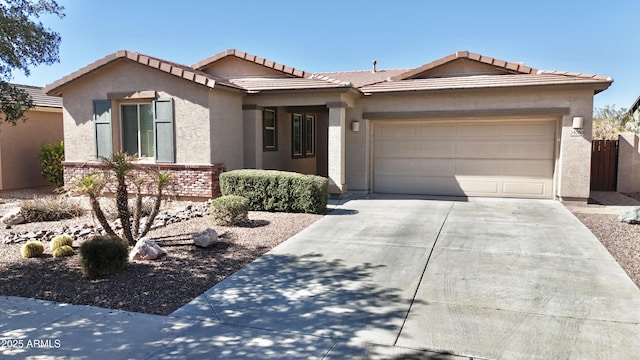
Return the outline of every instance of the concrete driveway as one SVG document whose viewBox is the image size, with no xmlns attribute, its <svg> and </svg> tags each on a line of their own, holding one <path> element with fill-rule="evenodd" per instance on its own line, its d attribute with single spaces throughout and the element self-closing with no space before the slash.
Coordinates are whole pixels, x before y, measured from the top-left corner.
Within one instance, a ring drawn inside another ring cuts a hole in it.
<svg viewBox="0 0 640 360">
<path fill-rule="evenodd" d="M 459 201 L 377 197 L 345 201 L 332 213 L 174 313 L 178 317 L 218 322 L 243 328 L 278 332 L 292 345 L 290 357 L 335 359 L 356 358 L 459 358 L 523 359 L 635 359 L 640 353 L 640 291 L 595 237 L 559 202 L 539 200 L 473 199 Z M 178 353 L 189 350 L 177 344 L 175 349 Z M 309 347 L 309 335 L 318 340 Z M 215 347 L 215 340 L 202 345 Z M 427 349 L 438 353 L 416 351 Z"/>
<path fill-rule="evenodd" d="M 637 359 L 640 352 L 640 291 L 593 235 L 557 201 L 484 199 L 436 200 L 376 197 L 344 201 L 330 214 L 167 317 L 11 297 L 0 297 L 0 356 L 17 358 L 122 359 L 545 359 Z M 22 346 L 17 346 L 6 339 L 20 339 Z"/>
</svg>

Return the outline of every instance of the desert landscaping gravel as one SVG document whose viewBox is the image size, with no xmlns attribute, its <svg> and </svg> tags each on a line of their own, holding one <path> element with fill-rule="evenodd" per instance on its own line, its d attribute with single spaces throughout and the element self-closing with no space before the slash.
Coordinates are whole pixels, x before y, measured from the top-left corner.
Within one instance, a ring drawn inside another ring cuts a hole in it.
<svg viewBox="0 0 640 360">
<path fill-rule="evenodd" d="M 21 244 L 0 244 L 0 294 L 33 298 L 73 304 L 90 305 L 122 310 L 163 315 L 167 315 L 189 302 L 214 285 L 319 219 L 322 215 L 260 212 L 249 212 L 249 221 L 244 227 L 230 227 L 214 226 L 208 217 L 197 218 L 169 225 L 152 231 L 148 236 L 158 243 L 168 254 L 156 261 L 130 261 L 124 271 L 106 279 L 90 280 L 82 278 L 79 256 L 53 258 L 47 243 L 44 257 L 23 259 L 20 254 Z M 94 222 L 89 214 L 78 218 L 49 223 L 36 223 L 16 225 L 9 230 L 16 231 L 50 229 Z M 210 248 L 201 248 L 194 245 L 191 235 L 211 227 L 217 230 L 221 240 Z M 2 195 L 6 202 L 0 206 L 0 216 L 10 207 L 16 206 L 20 201 Z M 189 202 L 173 202 L 168 206 L 175 207 L 187 206 Z"/>
<path fill-rule="evenodd" d="M 578 211 L 574 211 L 574 215 L 584 224 L 585 224 L 607 249 L 638 287 L 640 287 L 640 225 L 634 225 L 625 223 L 618 221 L 618 215 L 602 213 L 582 213 Z"/>
</svg>

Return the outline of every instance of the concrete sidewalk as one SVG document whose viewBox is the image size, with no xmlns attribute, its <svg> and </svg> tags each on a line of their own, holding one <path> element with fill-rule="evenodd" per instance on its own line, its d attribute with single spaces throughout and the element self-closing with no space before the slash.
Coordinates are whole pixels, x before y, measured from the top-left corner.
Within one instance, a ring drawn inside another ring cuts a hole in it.
<svg viewBox="0 0 640 360">
<path fill-rule="evenodd" d="M 346 201 L 319 221 L 167 317 L 15 298 L 0 298 L 0 339 L 22 339 L 22 346 L 0 348 L 0 354 L 20 358 L 42 356 L 85 359 L 99 358 L 122 359 L 460 359 L 635 359 L 640 350 L 640 291 L 592 234 L 559 203 L 551 201 L 491 199 L 418 199 L 406 197 L 376 197 Z M 35 339 L 46 341 L 42 347 L 32 346 Z"/>
</svg>

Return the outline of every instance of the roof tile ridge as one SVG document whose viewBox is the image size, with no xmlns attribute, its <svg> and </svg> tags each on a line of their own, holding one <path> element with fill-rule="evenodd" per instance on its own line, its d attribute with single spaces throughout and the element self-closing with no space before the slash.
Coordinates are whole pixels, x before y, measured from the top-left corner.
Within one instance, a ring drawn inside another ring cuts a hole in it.
<svg viewBox="0 0 640 360">
<path fill-rule="evenodd" d="M 570 77 L 574 77 L 581 78 L 597 80 L 612 81 L 612 78 L 608 76 L 587 73 L 571 72 L 567 71 L 549 70 L 538 70 L 536 74 L 545 75 L 545 74 L 552 75 L 558 75 Z"/>
<path fill-rule="evenodd" d="M 333 71 L 326 71 L 313 73 L 312 76 L 317 75 L 325 74 L 329 73 L 333 74 L 337 74 L 352 73 L 357 72 L 374 73 L 371 69 L 362 69 L 360 70 L 355 70 Z M 390 68 L 388 69 L 376 69 L 375 73 L 381 72 L 391 71 L 402 70 L 409 70 L 414 68 Z"/>
<path fill-rule="evenodd" d="M 213 63 L 226 57 L 231 56 L 262 66 L 276 70 L 296 77 L 305 78 L 309 73 L 303 70 L 292 67 L 245 52 L 235 49 L 227 49 L 201 61 L 189 67 L 195 69 L 199 69 L 208 66 Z"/>
</svg>

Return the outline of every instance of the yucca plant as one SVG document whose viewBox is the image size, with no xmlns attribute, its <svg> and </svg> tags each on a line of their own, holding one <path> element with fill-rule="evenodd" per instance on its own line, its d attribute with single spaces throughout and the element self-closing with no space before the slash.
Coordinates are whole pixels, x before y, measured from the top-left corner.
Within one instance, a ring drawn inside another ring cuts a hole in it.
<svg viewBox="0 0 640 360">
<path fill-rule="evenodd" d="M 90 173 L 77 179 L 76 178 L 70 190 L 74 193 L 82 195 L 88 195 L 93 214 L 107 234 L 111 236 L 117 236 L 109 224 L 105 214 L 100 205 L 98 198 L 102 193 L 106 184 L 104 174 L 98 173 Z"/>
</svg>

